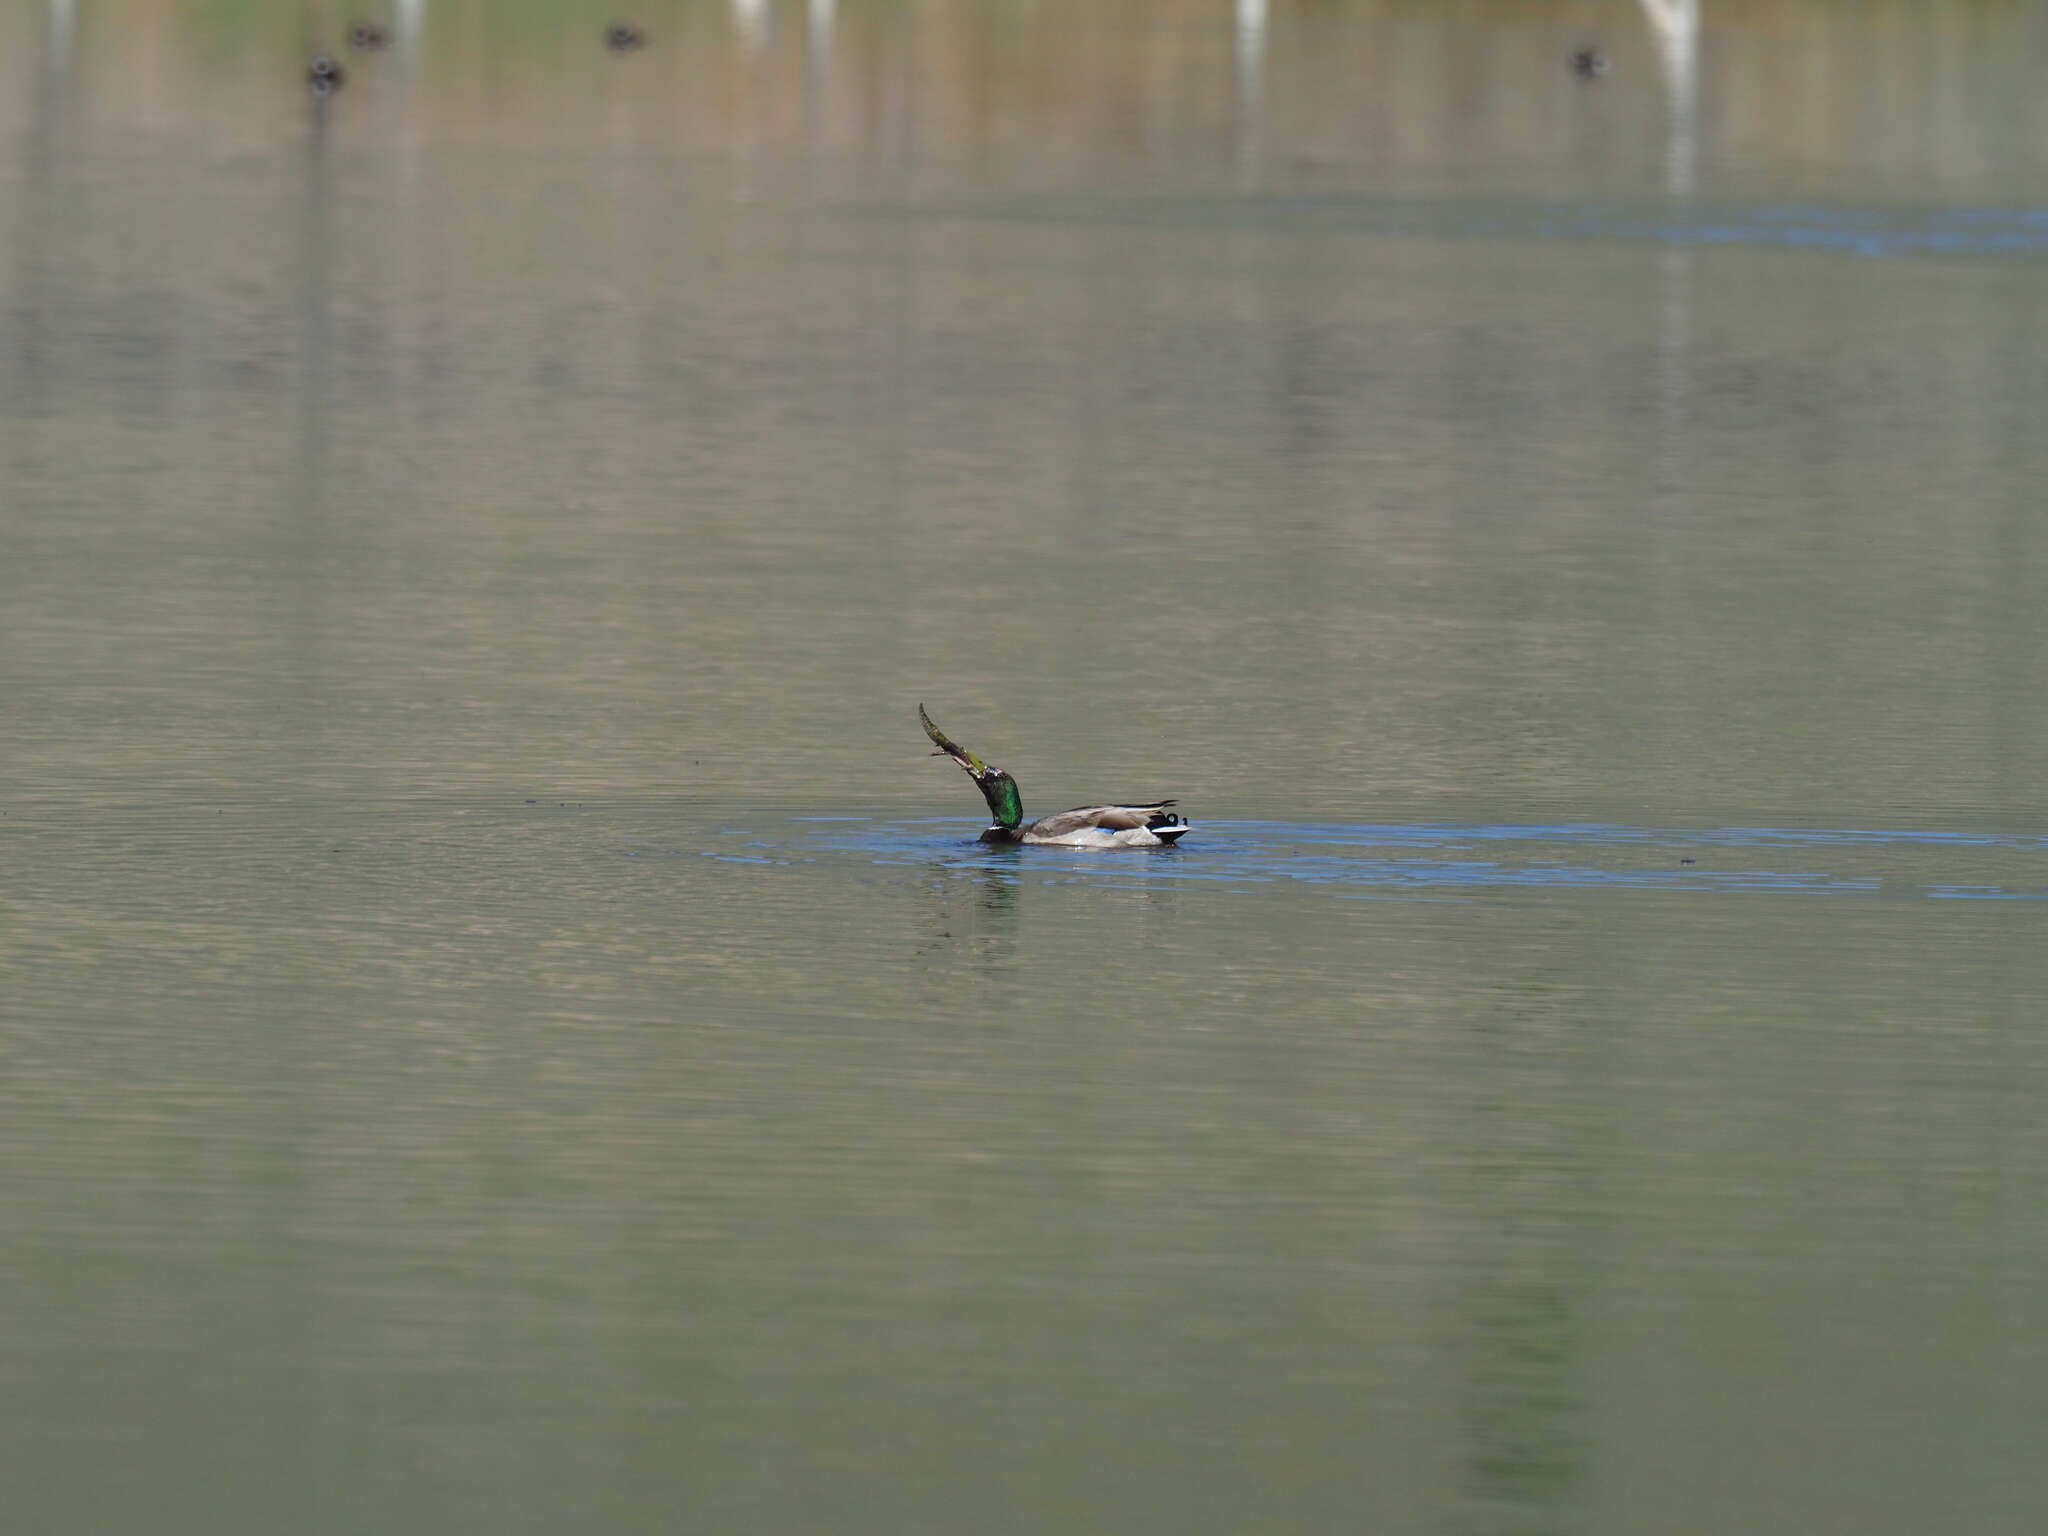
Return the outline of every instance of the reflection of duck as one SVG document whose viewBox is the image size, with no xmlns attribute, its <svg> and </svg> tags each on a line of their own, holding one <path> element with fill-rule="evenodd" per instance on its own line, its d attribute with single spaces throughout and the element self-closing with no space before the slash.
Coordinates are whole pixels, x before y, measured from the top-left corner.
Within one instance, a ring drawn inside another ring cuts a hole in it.
<svg viewBox="0 0 2048 1536">
<path fill-rule="evenodd" d="M 640 28 L 629 23 L 619 22 L 608 26 L 606 34 L 606 44 L 613 52 L 624 52 L 635 50 L 643 46 L 646 39 Z"/>
<path fill-rule="evenodd" d="M 349 40 L 352 46 L 361 50 L 377 50 L 386 46 L 387 36 L 381 27 L 368 23 L 357 23 L 350 29 Z"/>
<path fill-rule="evenodd" d="M 985 843 L 1051 845 L 1086 848 L 1169 847 L 1192 828 L 1177 815 L 1165 809 L 1177 803 L 1171 799 L 1140 805 L 1107 804 L 1078 807 L 1023 824 L 1021 798 L 1015 781 L 1005 770 L 989 765 L 945 736 L 919 705 L 920 720 L 928 736 L 940 750 L 932 755 L 948 755 L 976 781 L 996 821 L 980 835 Z"/>
<path fill-rule="evenodd" d="M 309 86 L 315 95 L 325 96 L 341 88 L 346 78 L 345 72 L 336 60 L 324 54 L 315 57 L 309 65 L 307 75 Z"/>
<path fill-rule="evenodd" d="M 1570 67 L 1579 78 L 1592 79 L 1604 76 L 1609 70 L 1609 59 L 1599 49 L 1592 47 L 1583 47 L 1570 54 Z"/>
</svg>

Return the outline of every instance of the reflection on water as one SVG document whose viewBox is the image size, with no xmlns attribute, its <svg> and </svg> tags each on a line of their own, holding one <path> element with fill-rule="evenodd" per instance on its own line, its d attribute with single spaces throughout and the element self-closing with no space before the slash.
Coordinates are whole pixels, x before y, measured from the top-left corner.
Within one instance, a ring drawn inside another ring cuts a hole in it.
<svg viewBox="0 0 2048 1536">
<path fill-rule="evenodd" d="M 913 1530 L 2031 1532 L 2044 1487 L 2043 950 L 2043 413 L 2042 14 L 1999 4 L 1424 7 L 1379 1 L 920 6 L 685 0 L 626 16 L 609 7 L 52 5 L 0 13 L 0 604 L 0 1166 L 6 1167 L 0 1486 L 22 1531 Z M 1020 775 L 1034 804 L 1177 795 L 1197 830 L 1171 851 L 991 849 L 914 722 L 921 697 Z M 343 54 L 345 89 L 308 93 L 311 50 Z"/>
<path fill-rule="evenodd" d="M 1694 190 L 1699 142 L 1698 107 L 1698 55 L 1700 24 L 1700 0 L 1642 0 L 1643 10 L 1657 40 L 1667 95 L 1666 191 L 1674 198 L 1685 198 Z"/>
</svg>

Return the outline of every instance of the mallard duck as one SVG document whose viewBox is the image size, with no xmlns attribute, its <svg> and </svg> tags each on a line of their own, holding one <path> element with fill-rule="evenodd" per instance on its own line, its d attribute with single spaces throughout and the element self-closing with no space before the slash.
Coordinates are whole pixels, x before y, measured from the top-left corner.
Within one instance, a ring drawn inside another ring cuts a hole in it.
<svg viewBox="0 0 2048 1536">
<path fill-rule="evenodd" d="M 943 735 L 920 704 L 918 713 L 925 732 L 940 750 L 932 754 L 948 756 L 973 778 L 990 807 L 995 822 L 980 835 L 980 842 L 995 844 L 1026 844 L 1100 849 L 1171 846 L 1192 827 L 1166 808 L 1178 803 L 1172 799 L 1146 804 L 1103 804 L 1073 808 L 1023 825 L 1021 799 L 1016 782 L 1006 771 L 988 764 Z"/>
</svg>

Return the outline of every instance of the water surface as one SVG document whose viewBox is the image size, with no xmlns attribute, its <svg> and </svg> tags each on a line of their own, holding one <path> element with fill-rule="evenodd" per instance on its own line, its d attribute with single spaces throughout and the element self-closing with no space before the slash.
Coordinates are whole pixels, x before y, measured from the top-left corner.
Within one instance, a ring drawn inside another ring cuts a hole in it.
<svg viewBox="0 0 2048 1536">
<path fill-rule="evenodd" d="M 0 19 L 0 669 L 7 775 L 0 787 L 0 1329 L 10 1357 L 0 1475 L 23 1530 L 459 1530 L 2032 1532 L 2048 1490 L 2044 1181 L 2045 614 L 2041 22 L 2007 7 L 1715 7 L 1677 48 L 1634 8 L 662 6 L 637 53 L 604 50 L 609 8 L 393 7 L 387 50 L 347 52 L 341 12 L 117 4 Z M 978 796 L 916 729 L 918 702 L 1047 811 L 1100 796 L 1178 797 L 1198 829 L 1169 852 L 980 848 Z M 317 103 L 302 78 L 312 48 L 341 49 L 348 83 Z M 1587 84 L 1563 62 L 1590 40 L 1615 68 Z"/>
</svg>

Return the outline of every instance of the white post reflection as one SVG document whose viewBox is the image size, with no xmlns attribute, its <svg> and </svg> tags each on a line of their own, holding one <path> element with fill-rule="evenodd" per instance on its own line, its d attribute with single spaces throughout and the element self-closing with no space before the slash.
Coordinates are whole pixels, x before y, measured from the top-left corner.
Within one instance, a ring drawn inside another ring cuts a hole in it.
<svg viewBox="0 0 2048 1536">
<path fill-rule="evenodd" d="M 835 19 L 835 0 L 809 0 L 807 37 L 809 61 L 813 80 L 822 80 L 828 67 Z"/>
<path fill-rule="evenodd" d="M 1697 85 L 1700 0 L 1640 0 L 1658 42 L 1667 90 L 1666 190 L 1678 197 L 1690 195 L 1694 184 L 1697 150 Z"/>
<path fill-rule="evenodd" d="M 394 0 L 394 23 L 395 41 L 408 62 L 413 58 L 423 19 L 424 0 Z"/>
<path fill-rule="evenodd" d="M 1268 19 L 1268 0 L 1236 0 L 1236 44 L 1240 100 L 1256 102 L 1258 98 Z"/>
<path fill-rule="evenodd" d="M 1653 545 L 1659 591 L 1667 614 L 1676 614 L 1686 601 L 1678 534 L 1687 503 L 1688 473 L 1693 456 L 1692 352 L 1694 343 L 1692 319 L 1695 251 L 1690 243 L 1688 203 L 1695 189 L 1698 146 L 1698 46 L 1701 0 L 1640 0 L 1658 44 L 1667 92 L 1665 167 L 1668 235 L 1659 259 L 1660 301 L 1656 350 L 1658 485 L 1654 496 Z M 1687 656 L 1676 640 L 1677 628 L 1669 625 L 1658 628 L 1652 647 L 1667 690 L 1676 697 L 1692 691 Z"/>
<path fill-rule="evenodd" d="M 734 30 L 748 52 L 758 52 L 766 45 L 770 19 L 767 0 L 732 0 L 731 7 Z"/>
<path fill-rule="evenodd" d="M 829 156 L 832 114 L 831 55 L 835 17 L 835 0 L 808 0 L 806 15 L 805 77 L 802 108 L 808 163 L 814 173 Z"/>
<path fill-rule="evenodd" d="M 1695 187 L 1698 146 L 1698 45 L 1701 0 L 1640 0 L 1657 39 L 1667 87 L 1666 191 L 1674 204 L 1689 199 Z M 1688 410 L 1691 334 L 1692 251 L 1682 230 L 1675 228 L 1662 257 L 1662 295 L 1659 342 L 1660 402 L 1665 422 L 1662 467 L 1667 483 L 1676 483 Z M 1674 224 L 1686 215 L 1676 206 L 1670 212 Z"/>
<path fill-rule="evenodd" d="M 1236 0 L 1235 48 L 1238 113 L 1238 149 L 1240 177 L 1249 180 L 1254 176 L 1261 143 L 1263 66 L 1268 24 L 1268 0 Z"/>
</svg>

